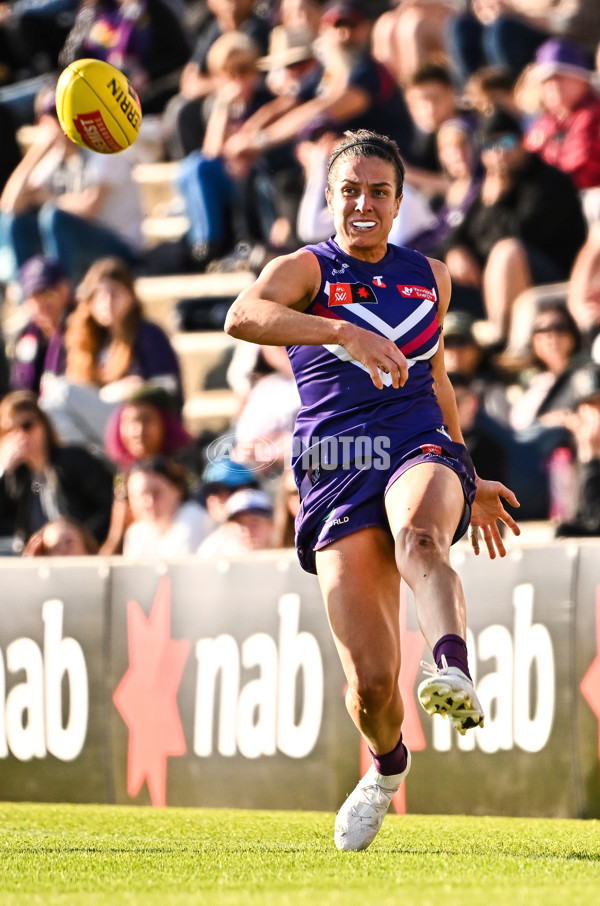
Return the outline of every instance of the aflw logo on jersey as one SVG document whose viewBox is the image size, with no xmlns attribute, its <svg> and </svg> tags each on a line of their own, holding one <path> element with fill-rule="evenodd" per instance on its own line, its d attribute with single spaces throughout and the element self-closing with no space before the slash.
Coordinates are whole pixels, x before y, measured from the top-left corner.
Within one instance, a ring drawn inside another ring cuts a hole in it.
<svg viewBox="0 0 600 906">
<path fill-rule="evenodd" d="M 336 283 L 330 285 L 330 292 L 328 304 L 329 307 L 340 305 L 357 304 L 377 304 L 378 301 L 372 288 L 363 284 L 357 283 Z"/>
<path fill-rule="evenodd" d="M 434 302 L 438 300 L 434 291 L 421 286 L 411 285 L 397 285 L 397 288 L 402 296 L 406 298 L 420 298 Z"/>
</svg>

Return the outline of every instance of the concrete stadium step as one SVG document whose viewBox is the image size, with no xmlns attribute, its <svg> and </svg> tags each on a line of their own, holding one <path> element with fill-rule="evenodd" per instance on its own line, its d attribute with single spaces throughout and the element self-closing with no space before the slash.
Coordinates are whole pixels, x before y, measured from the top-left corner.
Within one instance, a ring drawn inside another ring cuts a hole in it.
<svg viewBox="0 0 600 906">
<path fill-rule="evenodd" d="M 248 271 L 230 273 L 184 274 L 147 277 L 139 277 L 135 283 L 136 293 L 141 301 L 147 316 L 163 326 L 172 335 L 177 328 L 173 311 L 175 305 L 179 300 L 229 298 L 233 301 L 239 293 L 255 280 L 255 273 Z"/>
<path fill-rule="evenodd" d="M 239 397 L 231 390 L 208 390 L 193 394 L 185 403 L 183 410 L 183 420 L 188 430 L 196 437 L 203 430 L 209 430 L 219 433 L 226 431 L 237 414 L 239 407 Z"/>
<path fill-rule="evenodd" d="M 190 225 L 189 220 L 186 215 L 175 215 L 173 216 L 158 217 L 146 216 L 142 222 L 142 232 L 146 249 L 150 249 L 161 242 L 178 240 L 187 233 Z"/>
<path fill-rule="evenodd" d="M 178 162 L 158 162 L 156 163 L 138 163 L 133 169 L 133 176 L 140 189 L 143 209 L 146 216 L 163 216 L 168 206 L 172 206 L 180 197 L 175 181 Z"/>
<path fill-rule="evenodd" d="M 229 353 L 233 352 L 236 343 L 234 339 L 219 331 L 200 331 L 202 332 L 178 333 L 174 334 L 171 339 L 180 363 L 184 395 L 184 399 L 190 399 L 197 393 L 206 389 L 206 378 L 211 370 L 227 359 Z"/>
</svg>

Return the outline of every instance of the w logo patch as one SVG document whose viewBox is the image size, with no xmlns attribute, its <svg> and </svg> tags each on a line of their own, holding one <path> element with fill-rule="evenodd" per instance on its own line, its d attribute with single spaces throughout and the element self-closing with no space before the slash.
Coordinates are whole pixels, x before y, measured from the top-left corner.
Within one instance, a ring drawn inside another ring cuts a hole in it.
<svg viewBox="0 0 600 906">
<path fill-rule="evenodd" d="M 378 301 L 372 287 L 358 283 L 336 283 L 330 285 L 330 291 L 328 305 L 330 307 L 339 305 L 360 304 L 377 304 Z"/>
</svg>

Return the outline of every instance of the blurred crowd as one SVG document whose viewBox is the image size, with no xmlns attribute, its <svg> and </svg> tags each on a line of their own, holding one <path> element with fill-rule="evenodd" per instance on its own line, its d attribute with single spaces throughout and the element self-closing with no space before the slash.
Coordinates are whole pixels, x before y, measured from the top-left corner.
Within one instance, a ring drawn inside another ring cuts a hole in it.
<svg viewBox="0 0 600 906">
<path fill-rule="evenodd" d="M 224 432 L 194 434 L 186 420 L 184 384 L 172 336 L 150 318 L 136 291 L 136 279 L 160 274 L 255 272 L 278 254 L 330 237 L 334 228 L 324 195 L 330 149 L 347 129 L 368 128 L 395 138 L 406 164 L 406 185 L 391 239 L 446 262 L 454 291 L 444 330 L 446 365 L 455 389 L 461 426 L 479 474 L 508 483 L 521 501 L 520 520 L 547 520 L 556 536 L 600 536 L 600 4 L 595 0 L 55 0 L 4 0 L 0 10 L 0 289 L 19 304 L 18 328 L 0 342 L 0 553 L 10 555 L 224 556 L 292 545 L 298 495 L 290 471 L 291 438 L 299 401 L 285 349 L 238 343 L 223 365 L 224 383 L 237 398 L 236 413 Z M 144 116 L 137 145 L 118 155 L 100 155 L 72 143 L 61 131 L 55 109 L 55 82 L 64 65 L 83 56 L 106 60 L 124 71 L 140 95 Z M 186 216 L 186 234 L 150 247 L 143 233 L 144 208 L 134 169 L 143 157 L 174 164 L 174 194 L 164 213 Z"/>
</svg>

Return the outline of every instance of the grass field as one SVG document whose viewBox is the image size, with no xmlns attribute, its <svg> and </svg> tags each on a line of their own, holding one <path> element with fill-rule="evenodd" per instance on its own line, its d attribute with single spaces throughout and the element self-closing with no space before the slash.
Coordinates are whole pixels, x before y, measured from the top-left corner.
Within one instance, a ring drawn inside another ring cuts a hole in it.
<svg viewBox="0 0 600 906">
<path fill-rule="evenodd" d="M 0 905 L 7 906 L 185 906 L 202 903 L 212 906 L 367 906 L 542 906 L 598 906 L 600 902 L 600 822 L 431 816 L 388 816 L 379 835 L 367 852 L 343 854 L 334 849 L 331 813 L 259 812 L 0 803 Z"/>
</svg>

